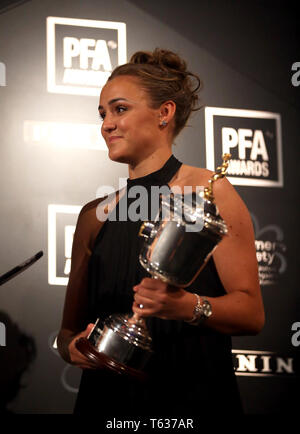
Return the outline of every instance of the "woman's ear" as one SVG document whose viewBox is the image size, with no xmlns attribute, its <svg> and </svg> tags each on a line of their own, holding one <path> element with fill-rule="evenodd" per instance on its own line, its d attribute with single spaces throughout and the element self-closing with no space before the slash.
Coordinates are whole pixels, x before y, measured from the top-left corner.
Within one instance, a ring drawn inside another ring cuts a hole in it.
<svg viewBox="0 0 300 434">
<path fill-rule="evenodd" d="M 174 101 L 170 100 L 165 102 L 160 106 L 159 112 L 160 114 L 159 116 L 160 120 L 160 124 L 161 126 L 165 126 L 171 122 L 175 115 L 176 109 L 176 105 Z"/>
</svg>

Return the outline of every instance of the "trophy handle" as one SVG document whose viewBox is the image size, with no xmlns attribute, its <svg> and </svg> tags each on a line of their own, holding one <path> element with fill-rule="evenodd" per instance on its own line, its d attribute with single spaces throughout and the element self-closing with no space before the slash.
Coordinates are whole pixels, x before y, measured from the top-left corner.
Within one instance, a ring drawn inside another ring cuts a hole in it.
<svg viewBox="0 0 300 434">
<path fill-rule="evenodd" d="M 208 201 L 214 202 L 213 188 L 213 184 L 217 179 L 222 178 L 225 176 L 229 163 L 230 158 L 231 160 L 231 154 L 227 153 L 222 156 L 223 162 L 221 166 L 218 166 L 214 173 L 212 175 L 208 182 L 208 187 L 205 187 L 204 191 L 204 195 L 205 199 L 210 200 Z"/>
</svg>

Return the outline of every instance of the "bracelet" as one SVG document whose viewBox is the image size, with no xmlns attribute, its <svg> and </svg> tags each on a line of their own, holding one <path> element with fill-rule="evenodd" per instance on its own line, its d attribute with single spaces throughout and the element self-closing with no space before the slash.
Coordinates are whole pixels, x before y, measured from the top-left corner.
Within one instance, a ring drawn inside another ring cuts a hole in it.
<svg viewBox="0 0 300 434">
<path fill-rule="evenodd" d="M 198 318 L 199 312 L 201 308 L 201 299 L 199 295 L 195 293 L 192 295 L 195 295 L 197 299 L 197 302 L 194 308 L 193 313 L 193 318 L 191 320 L 187 320 L 186 322 L 191 324 Z"/>
<path fill-rule="evenodd" d="M 188 324 L 197 326 L 207 319 L 212 315 L 212 310 L 210 302 L 204 297 L 201 298 L 198 294 L 194 293 L 197 299 L 197 302 L 194 308 L 193 315 L 193 319 L 184 321 L 188 323 Z"/>
</svg>

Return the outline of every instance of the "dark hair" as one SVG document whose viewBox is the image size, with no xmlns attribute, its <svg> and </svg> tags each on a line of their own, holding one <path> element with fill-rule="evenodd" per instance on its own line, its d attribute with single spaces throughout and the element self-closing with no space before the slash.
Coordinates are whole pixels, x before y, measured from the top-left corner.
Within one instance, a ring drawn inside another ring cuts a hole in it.
<svg viewBox="0 0 300 434">
<path fill-rule="evenodd" d="M 198 110 L 200 106 L 196 107 L 199 101 L 198 94 L 201 87 L 201 82 L 198 76 L 188 71 L 186 62 L 175 53 L 167 50 L 157 48 L 152 52 L 148 52 L 140 51 L 135 53 L 127 64 L 118 66 L 112 73 L 109 80 L 121 75 L 127 75 L 137 77 L 140 81 L 142 86 L 148 94 L 150 98 L 152 108 L 157 108 L 166 101 L 171 100 L 176 104 L 174 135 L 175 138 L 185 125 L 192 111 Z"/>
</svg>

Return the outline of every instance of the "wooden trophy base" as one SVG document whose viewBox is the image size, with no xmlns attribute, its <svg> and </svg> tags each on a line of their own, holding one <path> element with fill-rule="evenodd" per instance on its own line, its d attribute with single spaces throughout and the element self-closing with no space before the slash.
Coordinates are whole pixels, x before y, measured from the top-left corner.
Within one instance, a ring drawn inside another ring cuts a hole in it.
<svg viewBox="0 0 300 434">
<path fill-rule="evenodd" d="M 127 366 L 119 362 L 118 362 L 106 355 L 97 351 L 93 345 L 89 342 L 87 338 L 81 338 L 75 342 L 76 348 L 91 361 L 94 363 L 97 369 L 108 369 L 113 372 L 117 374 L 122 374 L 137 379 L 141 381 L 145 381 L 147 377 L 145 373 L 136 369 Z"/>
</svg>

